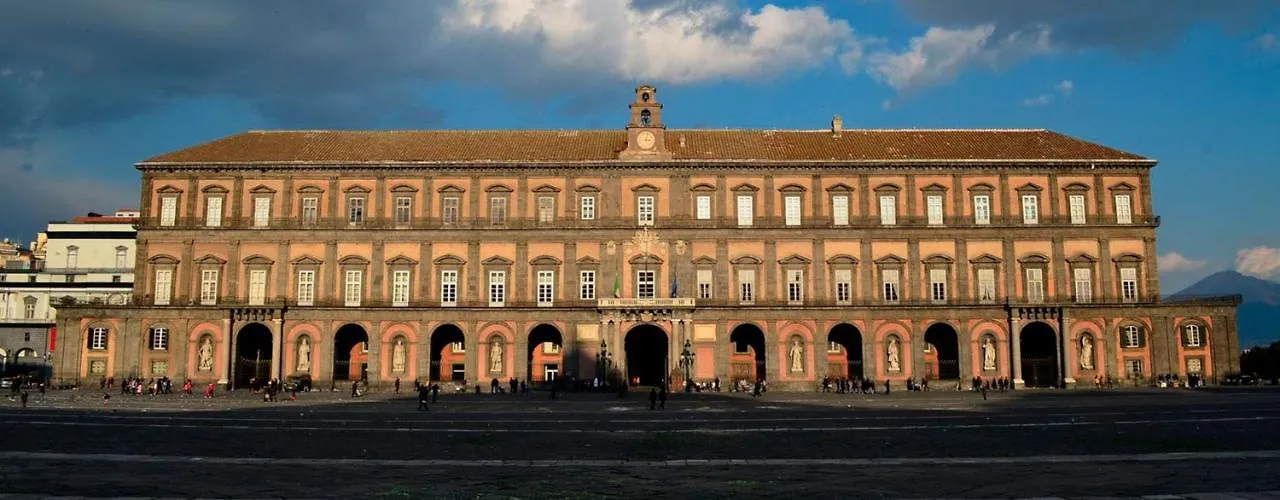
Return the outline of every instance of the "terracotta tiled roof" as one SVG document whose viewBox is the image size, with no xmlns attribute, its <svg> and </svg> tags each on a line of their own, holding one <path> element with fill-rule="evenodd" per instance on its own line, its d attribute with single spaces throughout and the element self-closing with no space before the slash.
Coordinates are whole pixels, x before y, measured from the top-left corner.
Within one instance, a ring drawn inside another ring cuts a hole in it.
<svg viewBox="0 0 1280 500">
<path fill-rule="evenodd" d="M 386 163 L 405 162 L 444 163 L 465 162 L 482 163 L 595 162 L 615 160 L 626 143 L 626 131 L 520 131 L 492 130 L 488 131 L 250 131 L 151 158 L 139 165 L 154 163 L 296 163 L 319 164 Z M 1046 130 L 845 130 L 836 138 L 830 130 L 792 131 L 750 130 L 666 130 L 666 143 L 675 160 L 728 161 L 944 161 L 1145 160 L 1140 156 Z"/>
</svg>

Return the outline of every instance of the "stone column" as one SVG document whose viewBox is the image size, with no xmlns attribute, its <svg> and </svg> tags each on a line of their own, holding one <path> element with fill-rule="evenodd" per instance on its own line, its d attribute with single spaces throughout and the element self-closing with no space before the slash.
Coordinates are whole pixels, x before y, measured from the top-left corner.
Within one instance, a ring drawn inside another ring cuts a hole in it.
<svg viewBox="0 0 1280 500">
<path fill-rule="evenodd" d="M 371 255 L 370 270 L 369 296 L 370 300 L 376 303 L 382 299 L 385 286 L 384 279 L 385 257 L 384 255 L 385 249 L 384 241 L 378 240 L 373 242 Z"/>
<path fill-rule="evenodd" d="M 969 260 L 967 248 L 967 240 L 963 238 L 955 239 L 956 258 L 955 277 L 956 289 L 953 295 L 962 301 L 967 301 L 974 298 L 974 294 L 970 285 L 969 277 L 971 265 Z"/>
<path fill-rule="evenodd" d="M 383 340 L 378 322 L 373 322 L 373 326 L 372 330 L 368 332 L 368 343 L 369 349 L 367 361 L 368 366 L 367 371 L 370 384 L 376 387 L 381 387 L 381 384 L 384 380 L 380 367 L 380 360 Z"/>
<path fill-rule="evenodd" d="M 919 245 L 919 239 L 915 238 L 908 238 L 908 248 L 905 266 L 906 275 L 904 278 L 902 289 L 900 292 L 902 299 L 909 301 L 921 299 L 921 288 L 926 286 L 927 278 L 922 277 L 923 271 L 923 265 L 920 254 Z M 928 298 L 927 292 L 924 298 Z"/>
<path fill-rule="evenodd" d="M 531 383 L 530 362 L 530 350 L 527 325 L 517 321 L 515 332 L 513 332 L 515 337 L 513 347 L 509 352 L 512 357 L 513 376 L 519 380 L 525 380 Z M 563 374 L 566 367 L 562 366 L 561 373 Z"/>
<path fill-rule="evenodd" d="M 247 297 L 242 296 L 238 285 L 240 270 L 242 266 L 240 254 L 241 241 L 233 239 L 230 243 L 226 267 L 227 280 L 226 295 L 231 297 L 235 300 L 242 300 Z"/>
<path fill-rule="evenodd" d="M 764 281 L 762 289 L 758 293 L 763 301 L 768 301 L 779 299 L 778 288 L 779 279 L 778 275 L 779 271 L 779 265 L 777 257 L 777 248 L 776 241 L 772 239 L 766 239 L 764 243 L 764 253 L 763 257 L 764 275 Z M 784 294 L 782 298 L 786 298 Z"/>
<path fill-rule="evenodd" d="M 1073 282 L 1069 264 L 1065 262 L 1064 247 L 1064 238 L 1060 237 L 1053 237 L 1051 240 L 1051 251 L 1050 274 L 1054 282 L 1054 287 L 1050 292 L 1061 300 L 1062 297 L 1067 297 L 1075 292 L 1068 289 L 1068 284 Z"/>
<path fill-rule="evenodd" d="M 830 295 L 826 278 L 828 273 L 826 263 L 825 248 L 824 239 L 816 239 L 813 243 L 813 264 L 810 271 L 806 271 L 813 274 L 809 282 L 813 284 L 811 292 L 807 292 L 808 296 L 819 303 L 824 303 Z"/>
<path fill-rule="evenodd" d="M 959 376 L 962 382 L 980 374 L 981 365 L 974 366 L 972 359 L 973 345 L 972 332 L 965 329 L 957 331 L 958 359 L 958 370 Z"/>
<path fill-rule="evenodd" d="M 218 344 L 219 356 L 215 359 L 216 363 L 215 372 L 218 378 L 218 384 L 225 388 L 230 384 L 231 368 L 234 362 L 232 359 L 232 345 L 235 334 L 232 330 L 233 325 L 230 317 L 222 319 L 223 331 L 223 337 Z"/>
<path fill-rule="evenodd" d="M 288 296 L 290 282 L 289 278 L 292 268 L 289 259 L 289 252 L 290 240 L 283 240 L 278 243 L 277 256 L 277 261 L 273 269 L 276 275 L 276 282 L 274 288 L 276 298 L 280 301 L 285 301 Z"/>
<path fill-rule="evenodd" d="M 1023 379 L 1021 354 L 1020 349 L 1020 319 L 1014 318 L 1011 322 L 1012 326 L 1010 334 L 1011 354 L 1011 372 L 1013 375 L 1013 386 L 1016 388 L 1024 387 L 1025 383 Z"/>
<path fill-rule="evenodd" d="M 195 276 L 198 267 L 195 263 L 193 245 L 195 240 L 188 239 L 183 241 L 183 250 L 180 263 L 179 264 L 180 270 L 178 274 L 178 291 L 175 295 L 175 304 L 189 304 L 193 297 L 198 299 L 199 295 L 198 283 L 195 282 Z"/>
<path fill-rule="evenodd" d="M 908 346 L 911 351 L 909 357 L 911 360 L 911 366 L 908 375 L 911 378 L 921 379 L 927 374 L 924 370 L 924 347 L 926 343 L 924 339 L 924 331 L 920 329 L 921 325 L 917 322 L 913 321 L 911 326 L 912 330 L 911 335 L 911 341 Z"/>
<path fill-rule="evenodd" d="M 270 374 L 267 378 L 273 378 L 278 376 L 282 373 L 281 368 L 283 361 L 284 363 L 283 354 L 286 351 L 283 349 L 285 337 L 283 331 L 284 323 L 283 318 L 277 316 L 271 323 L 273 352 L 271 358 Z"/>
</svg>

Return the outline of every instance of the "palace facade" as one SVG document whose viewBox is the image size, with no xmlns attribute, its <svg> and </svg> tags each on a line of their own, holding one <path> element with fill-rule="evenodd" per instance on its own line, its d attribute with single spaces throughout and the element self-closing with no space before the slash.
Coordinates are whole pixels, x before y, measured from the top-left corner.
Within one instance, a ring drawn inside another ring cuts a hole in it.
<svg viewBox="0 0 1280 500">
<path fill-rule="evenodd" d="M 250 379 L 308 374 L 321 386 L 359 378 L 457 381 L 587 379 L 607 371 L 641 383 L 767 379 L 770 387 L 813 391 L 825 376 L 891 380 L 1005 378 L 1030 386 L 1089 383 L 1098 375 L 1121 379 L 1197 373 L 1211 380 L 1239 369 L 1235 297 L 1161 300 L 1150 179 L 1155 160 L 1045 130 L 845 130 L 839 117 L 821 130 L 668 130 L 655 88 L 637 87 L 625 130 L 586 131 L 251 131 L 156 157 L 137 164 L 143 178 L 134 291 L 129 305 L 86 304 L 60 310 L 55 377 L 94 384 L 102 377 L 166 376 L 242 386 Z"/>
</svg>

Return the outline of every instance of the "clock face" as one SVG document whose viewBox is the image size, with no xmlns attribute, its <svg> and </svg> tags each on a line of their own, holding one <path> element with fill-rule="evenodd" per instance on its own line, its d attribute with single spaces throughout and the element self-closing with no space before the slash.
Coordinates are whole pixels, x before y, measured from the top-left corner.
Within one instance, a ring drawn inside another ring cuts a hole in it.
<svg viewBox="0 0 1280 500">
<path fill-rule="evenodd" d="M 653 148 L 656 142 L 656 137 L 652 132 L 646 131 L 642 131 L 637 134 L 636 138 L 638 146 L 642 149 L 648 150 Z"/>
</svg>

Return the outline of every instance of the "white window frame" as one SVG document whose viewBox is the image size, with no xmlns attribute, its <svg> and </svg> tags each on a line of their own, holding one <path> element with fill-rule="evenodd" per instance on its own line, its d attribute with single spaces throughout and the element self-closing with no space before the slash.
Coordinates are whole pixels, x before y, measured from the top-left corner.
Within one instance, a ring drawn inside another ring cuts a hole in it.
<svg viewBox="0 0 1280 500">
<path fill-rule="evenodd" d="M 593 195 L 581 195 L 579 199 L 579 214 L 581 220 L 594 220 L 596 215 L 596 197 Z"/>
<path fill-rule="evenodd" d="M 976 225 L 990 225 L 991 221 L 991 197 L 988 195 L 973 195 L 974 221 Z"/>
<path fill-rule="evenodd" d="M 804 271 L 797 269 L 789 269 L 786 274 L 787 284 L 787 295 L 788 303 L 794 305 L 799 304 L 803 304 L 805 295 L 804 292 L 805 285 L 804 278 Z"/>
<path fill-rule="evenodd" d="M 172 298 L 172 285 L 173 269 L 156 269 L 155 275 L 154 305 L 169 305 Z"/>
<path fill-rule="evenodd" d="M 546 270 L 539 270 L 536 275 L 536 291 L 537 305 L 540 307 L 552 307 L 554 304 L 554 293 L 555 275 L 554 271 Z"/>
<path fill-rule="evenodd" d="M 1133 378 L 1141 377 L 1145 375 L 1141 359 L 1125 359 L 1125 372 L 1126 376 Z"/>
<path fill-rule="evenodd" d="M 996 276 L 996 270 L 989 268 L 982 268 L 977 270 L 978 294 L 979 301 L 983 303 L 994 303 L 997 297 Z"/>
<path fill-rule="evenodd" d="M 741 269 L 737 271 L 738 285 L 738 296 L 740 304 L 754 304 L 755 300 L 755 269 Z"/>
<path fill-rule="evenodd" d="M 929 269 L 930 289 L 930 296 L 932 301 L 936 303 L 946 302 L 948 299 L 948 291 L 947 286 L 948 274 L 947 269 L 937 268 Z"/>
<path fill-rule="evenodd" d="M 115 267 L 118 269 L 123 269 L 133 267 L 129 265 L 128 260 L 128 248 L 120 248 L 116 250 Z"/>
<path fill-rule="evenodd" d="M 508 206 L 507 196 L 490 196 L 489 201 L 489 214 L 490 224 L 495 226 L 506 225 L 508 218 L 507 210 Z"/>
<path fill-rule="evenodd" d="M 405 225 L 412 223 L 413 213 L 413 196 L 396 196 L 394 199 L 394 220 L 396 224 Z"/>
<path fill-rule="evenodd" d="M 448 307 L 457 305 L 458 295 L 458 282 L 459 274 L 457 270 L 442 270 L 440 273 L 440 280 L 441 292 L 440 294 L 441 306 Z"/>
<path fill-rule="evenodd" d="M 266 269 L 251 269 L 248 276 L 249 280 L 248 305 L 264 305 L 266 300 L 267 281 L 269 274 Z"/>
<path fill-rule="evenodd" d="M 1132 224 L 1132 197 L 1128 194 L 1116 194 L 1114 197 L 1116 220 L 1117 224 Z"/>
<path fill-rule="evenodd" d="M 78 247 L 72 246 L 67 247 L 66 262 L 66 267 L 69 269 L 76 269 L 78 266 Z"/>
<path fill-rule="evenodd" d="M 265 196 L 257 196 L 253 198 L 253 227 L 268 227 L 271 213 L 271 197 Z"/>
<path fill-rule="evenodd" d="M 538 196 L 537 200 L 538 222 L 544 224 L 555 223 L 555 204 L 556 198 L 553 196 Z"/>
<path fill-rule="evenodd" d="M 169 343 L 169 335 L 168 328 L 164 327 L 151 327 L 149 334 L 150 349 L 154 351 L 167 351 Z"/>
<path fill-rule="evenodd" d="M 714 294 L 713 282 L 714 278 L 714 271 L 711 269 L 697 269 L 696 276 L 698 299 L 708 300 L 713 298 Z"/>
<path fill-rule="evenodd" d="M 1186 341 L 1186 347 L 1193 348 L 1198 348 L 1203 346 L 1203 336 L 1201 327 L 1197 324 L 1188 324 L 1184 326 Z"/>
<path fill-rule="evenodd" d="M 637 196 L 637 224 L 640 226 L 653 226 L 655 218 L 655 197 L 651 195 Z"/>
<path fill-rule="evenodd" d="M 640 270 L 636 272 L 636 298 L 657 298 L 656 278 L 657 272 L 653 270 Z"/>
<path fill-rule="evenodd" d="M 201 305 L 216 305 L 218 300 L 219 288 L 219 278 L 220 270 L 216 269 L 205 269 L 201 270 L 201 278 L 200 301 Z"/>
<path fill-rule="evenodd" d="M 357 226 L 364 223 L 366 214 L 366 209 L 365 204 L 367 200 L 363 197 L 350 197 L 348 200 L 348 216 L 347 221 L 349 226 Z"/>
<path fill-rule="evenodd" d="M 392 271 L 392 307 L 407 307 L 410 301 L 411 271 L 406 269 L 398 269 Z"/>
<path fill-rule="evenodd" d="M 1032 194 L 1027 194 L 1021 196 L 1022 205 L 1023 224 L 1038 224 L 1039 220 L 1038 211 L 1038 195 Z"/>
<path fill-rule="evenodd" d="M 205 227 L 219 227 L 222 225 L 223 205 L 223 196 L 206 196 Z"/>
<path fill-rule="evenodd" d="M 441 219 L 443 224 L 449 225 L 459 223 L 460 219 L 460 197 L 456 196 L 447 196 L 442 198 Z"/>
<path fill-rule="evenodd" d="M 297 287 L 297 305 L 302 306 L 310 306 L 314 305 L 316 270 L 298 270 Z"/>
<path fill-rule="evenodd" d="M 1203 374 L 1203 360 L 1200 358 L 1187 358 L 1187 374 Z M 1195 365 L 1193 368 L 1193 364 Z"/>
<path fill-rule="evenodd" d="M 506 272 L 501 270 L 492 270 L 488 272 L 488 303 L 489 307 L 504 307 L 506 295 Z"/>
<path fill-rule="evenodd" d="M 363 270 L 346 270 L 344 274 L 344 307 L 358 307 L 361 305 L 363 292 Z"/>
<path fill-rule="evenodd" d="M 302 220 L 303 224 L 314 224 L 318 222 L 319 208 L 319 197 L 315 196 L 307 196 L 302 198 L 300 204 Z"/>
<path fill-rule="evenodd" d="M 850 305 L 852 302 L 852 284 L 853 276 L 852 269 L 836 269 L 833 274 L 835 296 L 835 300 L 838 305 Z"/>
<path fill-rule="evenodd" d="M 800 226 L 802 221 L 802 205 L 801 196 L 797 195 L 788 195 L 784 197 L 784 211 L 785 225 L 790 226 Z"/>
<path fill-rule="evenodd" d="M 1138 299 L 1138 276 L 1137 269 L 1132 267 L 1120 268 L 1121 296 L 1123 302 L 1136 302 Z"/>
<path fill-rule="evenodd" d="M 106 350 L 107 348 L 109 333 L 109 329 L 102 327 L 95 327 L 89 329 L 90 341 L 90 350 Z"/>
<path fill-rule="evenodd" d="M 1131 349 L 1140 348 L 1142 345 L 1142 340 L 1141 338 L 1142 332 L 1140 327 L 1136 325 L 1126 325 L 1121 328 L 1122 338 L 1122 348 Z"/>
<path fill-rule="evenodd" d="M 1070 223 L 1074 225 L 1082 225 L 1087 224 L 1086 205 L 1086 197 L 1082 194 L 1072 194 L 1068 196 L 1069 207 Z"/>
<path fill-rule="evenodd" d="M 24 312 L 23 319 L 35 319 L 36 315 L 36 310 L 38 302 L 35 300 L 31 300 L 33 301 L 24 302 Z"/>
<path fill-rule="evenodd" d="M 700 194 L 695 197 L 695 216 L 697 220 L 712 220 L 712 195 Z"/>
<path fill-rule="evenodd" d="M 834 226 L 848 226 L 850 222 L 849 206 L 850 198 L 847 194 L 841 194 L 832 196 L 832 217 Z"/>
<path fill-rule="evenodd" d="M 900 271 L 897 269 L 885 269 L 881 271 L 882 283 L 882 297 L 885 303 L 895 304 L 900 301 L 901 280 Z"/>
<path fill-rule="evenodd" d="M 1075 298 L 1077 303 L 1088 303 L 1092 301 L 1093 288 L 1091 268 L 1072 268 L 1073 285 L 1076 297 Z"/>
<path fill-rule="evenodd" d="M 596 300 L 596 270 L 584 270 L 580 272 L 579 288 L 580 290 L 580 300 Z"/>
<path fill-rule="evenodd" d="M 944 224 L 944 218 L 943 195 L 932 194 L 926 196 L 927 224 L 935 226 Z"/>
<path fill-rule="evenodd" d="M 880 218 L 881 224 L 888 226 L 896 224 L 896 195 L 887 194 L 879 196 Z"/>
<path fill-rule="evenodd" d="M 171 227 L 176 225 L 178 196 L 166 195 L 160 198 L 161 203 L 160 212 L 160 226 L 165 227 Z"/>
<path fill-rule="evenodd" d="M 1045 299 L 1045 281 L 1044 270 L 1040 268 L 1026 268 L 1025 273 L 1026 300 L 1031 303 L 1042 303 Z"/>
<path fill-rule="evenodd" d="M 737 225 L 740 227 L 749 227 L 753 225 L 754 220 L 754 195 L 736 195 L 736 211 Z"/>
</svg>

